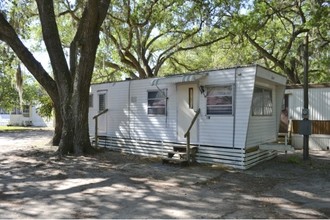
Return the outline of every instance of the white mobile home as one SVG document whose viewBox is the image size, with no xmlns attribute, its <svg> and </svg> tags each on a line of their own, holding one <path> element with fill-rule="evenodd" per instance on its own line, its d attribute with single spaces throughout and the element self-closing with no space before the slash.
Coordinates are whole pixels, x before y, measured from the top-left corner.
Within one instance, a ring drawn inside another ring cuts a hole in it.
<svg viewBox="0 0 330 220">
<path fill-rule="evenodd" d="M 95 134 L 95 123 L 94 116 L 103 111 L 104 113 L 98 117 L 98 126 L 99 144 L 119 151 L 148 156 L 164 156 L 164 152 L 176 146 L 185 146 L 186 142 L 185 134 L 197 112 L 200 112 L 190 131 L 190 144 L 198 148 L 196 158 L 198 162 L 209 163 L 220 163 L 243 169 L 248 168 L 261 161 L 272 158 L 276 155 L 276 151 L 264 151 L 257 148 L 261 144 L 276 141 L 279 127 L 281 107 L 286 82 L 286 78 L 258 65 L 248 66 L 205 71 L 188 74 L 170 76 L 162 78 L 154 78 L 97 84 L 91 85 L 89 117 L 90 135 Z"/>
<path fill-rule="evenodd" d="M 330 142 L 330 86 L 329 82 L 324 84 L 310 84 L 308 93 L 309 101 L 309 120 L 311 120 L 311 129 L 312 133 L 309 138 L 309 148 L 313 150 L 329 150 Z M 303 143 L 303 136 L 298 133 L 298 121 L 302 119 L 302 110 L 304 105 L 303 100 L 303 85 L 291 85 L 293 86 L 288 86 L 285 92 L 285 106 L 287 110 L 287 118 L 292 121 L 291 132 L 291 144 L 294 148 L 298 149 L 302 149 Z"/>
<path fill-rule="evenodd" d="M 3 126 L 26 126 L 45 127 L 53 127 L 53 123 L 52 119 L 49 119 L 43 118 L 38 114 L 36 106 L 28 105 L 24 105 L 23 107 L 23 111 L 17 108 L 14 108 L 11 112 L 7 112 L 0 108 L 0 125 Z"/>
</svg>

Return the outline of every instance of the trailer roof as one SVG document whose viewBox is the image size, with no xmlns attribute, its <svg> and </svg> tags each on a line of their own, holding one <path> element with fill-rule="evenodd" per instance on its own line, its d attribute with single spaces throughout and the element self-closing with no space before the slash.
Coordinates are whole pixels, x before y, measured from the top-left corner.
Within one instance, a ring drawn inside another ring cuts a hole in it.
<svg viewBox="0 0 330 220">
<path fill-rule="evenodd" d="M 162 78 L 177 77 L 177 76 L 201 74 L 208 72 L 221 70 L 225 70 L 239 68 L 256 67 L 260 67 L 269 71 L 273 72 L 275 74 L 280 75 L 282 75 L 278 73 L 265 67 L 258 64 L 249 64 L 245 65 L 240 65 L 228 67 L 218 68 L 202 70 L 198 70 L 190 72 L 185 73 L 173 74 L 172 74 L 164 76 L 151 77 L 155 79 L 158 78 Z M 125 80 L 114 81 L 110 81 L 98 83 L 92 83 L 92 85 L 102 84 L 107 83 L 119 82 L 123 82 L 129 80 L 144 80 L 142 79 L 131 79 L 129 78 Z"/>
<path fill-rule="evenodd" d="M 328 83 L 324 83 L 314 84 L 312 83 L 308 85 L 308 88 L 330 88 L 330 82 L 326 82 Z M 286 89 L 303 89 L 303 84 L 297 84 L 293 85 L 288 85 L 287 84 Z"/>
</svg>

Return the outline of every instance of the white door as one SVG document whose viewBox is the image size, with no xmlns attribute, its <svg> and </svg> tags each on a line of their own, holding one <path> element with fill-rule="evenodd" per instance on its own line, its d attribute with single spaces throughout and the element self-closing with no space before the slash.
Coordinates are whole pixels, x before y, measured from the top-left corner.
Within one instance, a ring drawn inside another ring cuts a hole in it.
<svg viewBox="0 0 330 220">
<path fill-rule="evenodd" d="M 107 124 L 108 116 L 107 118 L 108 112 L 106 112 L 98 117 L 98 135 L 105 135 L 107 132 Z M 99 113 L 104 110 L 108 108 L 107 105 L 107 92 L 105 91 L 101 91 L 103 92 L 98 93 L 98 113 Z"/>
<path fill-rule="evenodd" d="M 182 84 L 177 86 L 178 96 L 178 102 L 177 107 L 178 105 L 178 141 L 182 142 L 186 142 L 186 138 L 184 136 L 194 117 L 196 113 L 194 112 L 199 109 L 198 100 L 198 88 L 196 84 Z M 198 139 L 197 134 L 197 125 L 198 119 L 193 126 L 190 131 L 190 140 L 192 143 L 197 142 Z"/>
</svg>

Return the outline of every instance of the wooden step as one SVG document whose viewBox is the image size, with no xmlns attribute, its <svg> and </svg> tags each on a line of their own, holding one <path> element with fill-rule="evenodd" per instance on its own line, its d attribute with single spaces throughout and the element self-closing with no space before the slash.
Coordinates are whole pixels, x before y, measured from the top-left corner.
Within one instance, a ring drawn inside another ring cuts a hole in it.
<svg viewBox="0 0 330 220">
<path fill-rule="evenodd" d="M 185 155 L 186 155 L 186 151 L 181 151 L 183 152 L 179 151 L 166 151 L 166 153 L 171 154 Z"/>
<path fill-rule="evenodd" d="M 188 165 L 188 160 L 184 159 L 169 158 L 165 157 L 167 158 L 162 158 L 162 162 L 163 164 L 168 163 L 173 163 L 183 165 Z"/>
<path fill-rule="evenodd" d="M 186 152 L 172 151 L 167 151 L 167 158 L 171 158 L 175 159 L 176 158 L 172 158 L 176 155 L 181 159 L 184 159 L 185 158 L 187 154 Z"/>
</svg>

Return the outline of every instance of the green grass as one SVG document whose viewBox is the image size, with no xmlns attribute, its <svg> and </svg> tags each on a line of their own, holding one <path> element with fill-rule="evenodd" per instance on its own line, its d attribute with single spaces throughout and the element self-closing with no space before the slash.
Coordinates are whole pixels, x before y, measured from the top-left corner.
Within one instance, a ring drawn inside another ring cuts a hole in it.
<svg viewBox="0 0 330 220">
<path fill-rule="evenodd" d="M 0 126 L 0 132 L 15 132 L 20 131 L 35 130 L 39 130 L 40 128 L 29 127 L 13 126 Z"/>
<path fill-rule="evenodd" d="M 301 158 L 296 155 L 291 155 L 293 156 L 288 157 L 288 162 L 294 164 L 301 164 Z"/>
</svg>

